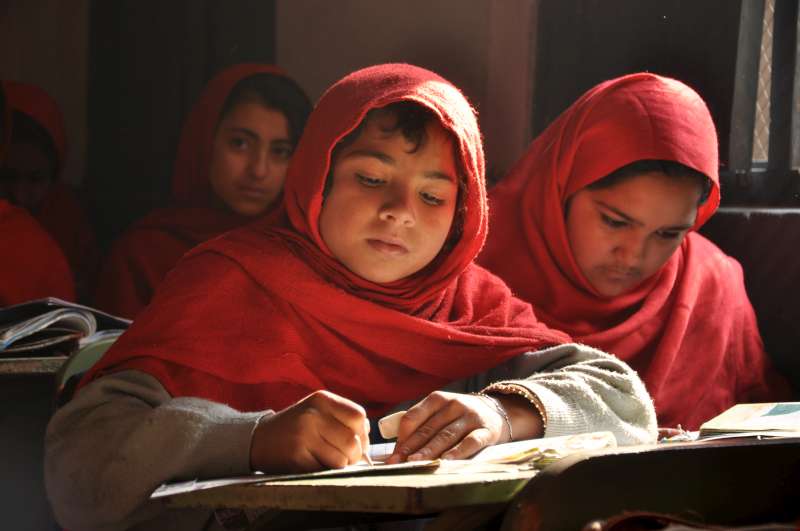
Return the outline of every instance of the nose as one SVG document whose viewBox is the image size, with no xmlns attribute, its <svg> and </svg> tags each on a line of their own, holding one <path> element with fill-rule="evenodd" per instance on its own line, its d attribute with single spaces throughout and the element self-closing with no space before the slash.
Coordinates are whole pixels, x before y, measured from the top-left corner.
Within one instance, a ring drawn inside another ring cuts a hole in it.
<svg viewBox="0 0 800 531">
<path fill-rule="evenodd" d="M 273 163 L 272 159 L 266 151 L 258 151 L 251 156 L 249 167 L 251 176 L 257 180 L 264 180 L 269 178 L 273 172 Z"/>
<path fill-rule="evenodd" d="M 638 234 L 628 234 L 620 238 L 616 243 L 614 250 L 615 257 L 619 264 L 629 268 L 638 268 L 643 261 L 646 253 L 647 239 Z"/>
<path fill-rule="evenodd" d="M 395 190 L 388 190 L 384 201 L 379 210 L 379 218 L 383 221 L 392 223 L 406 227 L 411 227 L 415 225 L 416 219 L 410 190 Z"/>
</svg>

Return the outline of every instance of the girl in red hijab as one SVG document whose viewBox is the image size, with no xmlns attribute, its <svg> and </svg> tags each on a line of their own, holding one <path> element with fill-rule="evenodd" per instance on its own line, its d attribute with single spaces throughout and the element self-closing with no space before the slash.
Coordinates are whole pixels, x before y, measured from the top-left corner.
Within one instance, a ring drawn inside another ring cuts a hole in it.
<svg viewBox="0 0 800 531">
<path fill-rule="evenodd" d="M 640 373 L 655 401 L 660 425 L 693 428 L 738 402 L 785 398 L 784 382 L 775 375 L 765 354 L 739 264 L 695 231 L 715 212 L 720 201 L 717 136 L 710 113 L 699 95 L 680 81 L 641 72 L 608 81 L 589 90 L 539 136 L 509 174 L 491 193 L 492 235 L 479 261 L 506 281 L 516 295 L 532 303 L 538 316 L 551 327 L 565 331 L 578 341 L 617 355 Z"/>
<path fill-rule="evenodd" d="M 281 70 L 273 66 L 257 64 L 239 64 L 222 71 L 208 83 L 185 123 L 178 148 L 172 183 L 173 205 L 153 212 L 133 225 L 114 245 L 98 279 L 95 300 L 96 307 L 132 319 L 149 303 L 156 287 L 184 253 L 198 244 L 274 211 L 279 202 L 288 163 L 311 108 L 309 100 L 300 87 Z"/>
<path fill-rule="evenodd" d="M 97 366 L 83 380 L 78 395 L 51 420 L 46 443 L 46 483 L 60 523 L 77 529 L 103 523 L 123 528 L 138 521 L 141 528 L 197 529 L 207 520 L 197 516 L 194 528 L 186 514 L 180 524 L 146 498 L 163 481 L 261 470 L 275 473 L 339 467 L 358 461 L 367 447 L 368 415 L 376 417 L 407 401 L 419 401 L 402 417 L 393 461 L 439 457 L 466 457 L 495 442 L 613 428 L 622 442 L 643 442 L 655 435 L 655 416 L 643 385 L 632 370 L 613 357 L 568 342 L 569 338 L 538 323 L 529 305 L 513 297 L 500 280 L 472 262 L 486 238 L 487 215 L 482 144 L 474 112 L 459 90 L 436 74 L 411 65 L 387 64 L 359 70 L 326 91 L 312 114 L 289 169 L 284 192 L 285 217 L 278 228 L 266 219 L 230 232 L 191 250 L 167 277 L 152 302 Z M 437 391 L 453 381 L 490 373 L 484 395 Z M 104 512 L 101 517 L 92 503 L 102 491 Z"/>
<path fill-rule="evenodd" d="M 12 305 L 34 299 L 52 296 L 72 301 L 75 297 L 71 271 L 57 245 L 27 212 L 10 204 L 7 200 L 0 198 L 0 248 L 5 250 L 3 258 L 0 262 L 0 307 Z M 2 85 L 0 83 L 0 162 L 2 162 L 10 130 L 10 112 L 7 108 Z"/>
<path fill-rule="evenodd" d="M 40 87 L 25 83 L 10 81 L 3 81 L 10 107 L 14 115 L 10 147 L 1 169 L 0 186 L 6 198 L 19 207 L 28 210 L 57 243 L 66 257 L 76 278 L 79 294 L 83 297 L 87 296 L 89 282 L 95 277 L 99 254 L 93 230 L 81 206 L 76 199 L 70 187 L 60 179 L 67 159 L 67 138 L 61 111 L 55 100 Z"/>
</svg>

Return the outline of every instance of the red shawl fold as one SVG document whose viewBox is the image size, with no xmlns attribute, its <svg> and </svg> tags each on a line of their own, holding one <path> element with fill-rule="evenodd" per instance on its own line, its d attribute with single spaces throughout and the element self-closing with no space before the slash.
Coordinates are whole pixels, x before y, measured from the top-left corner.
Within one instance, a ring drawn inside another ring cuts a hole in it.
<svg viewBox="0 0 800 531">
<path fill-rule="evenodd" d="M 493 235 L 478 261 L 504 279 L 516 295 L 532 303 L 538 316 L 550 326 L 566 332 L 578 341 L 617 355 L 638 370 L 655 401 L 660 424 L 697 428 L 698 424 L 738 402 L 779 397 L 783 386 L 766 358 L 753 311 L 745 291 L 741 266 L 702 236 L 692 231 L 660 271 L 629 293 L 613 298 L 600 297 L 581 273 L 571 253 L 565 226 L 565 204 L 572 194 L 621 167 L 638 160 L 653 159 L 677 161 L 706 175 L 714 182 L 709 199 L 698 210 L 694 230 L 701 226 L 715 211 L 719 203 L 717 136 L 711 116 L 701 97 L 680 81 L 642 72 L 607 81 L 588 91 L 539 136 L 505 179 L 490 193 Z"/>
<path fill-rule="evenodd" d="M 115 243 L 99 276 L 95 293 L 95 304 L 106 311 L 133 319 L 149 303 L 157 286 L 185 253 L 198 244 L 251 221 L 251 219 L 218 207 L 208 177 L 213 142 L 217 124 L 228 95 L 241 80 L 260 73 L 286 75 L 282 70 L 272 65 L 252 64 L 237 64 L 219 73 L 207 84 L 184 124 L 178 147 L 172 180 L 173 205 L 152 212 L 136 223 Z M 277 209 L 272 214 L 274 221 L 279 215 Z"/>
<path fill-rule="evenodd" d="M 13 206 L 5 200 L 0 200 L 0 246 L 3 250 L 3 257 L 0 261 L 0 306 L 7 306 L 35 299 L 52 296 L 71 301 L 76 299 L 72 274 L 64 257 L 58 246 L 33 218 L 23 209 Z"/>
<path fill-rule="evenodd" d="M 35 85 L 10 81 L 3 82 L 11 109 L 29 116 L 47 132 L 52 140 L 56 155 L 56 180 L 38 208 L 31 213 L 59 245 L 77 278 L 84 284 L 95 277 L 99 254 L 93 229 L 82 207 L 67 184 L 60 180 L 67 158 L 68 148 L 66 132 L 61 111 L 57 103 L 46 91 Z"/>
<path fill-rule="evenodd" d="M 135 368 L 155 375 L 173 396 L 198 396 L 225 403 L 241 410 L 283 409 L 314 390 L 327 389 L 363 404 L 373 416 L 402 401 L 419 397 L 455 379 L 484 371 L 518 354 L 570 340 L 566 335 L 549 329 L 537 321 L 529 305 L 514 298 L 500 280 L 472 262 L 485 238 L 487 217 L 482 144 L 473 110 L 458 90 L 435 73 L 410 65 L 388 64 L 363 69 L 344 78 L 326 92 L 311 115 L 288 171 L 284 195 L 288 219 L 281 229 L 259 222 L 236 230 L 193 249 L 168 276 L 154 300 L 84 382 L 102 373 Z M 387 285 L 374 284 L 352 274 L 329 253 L 320 236 L 318 221 L 323 199 L 322 193 L 334 145 L 355 128 L 369 110 L 408 99 L 428 107 L 455 138 L 466 174 L 464 234 L 451 253 L 420 273 Z"/>
</svg>

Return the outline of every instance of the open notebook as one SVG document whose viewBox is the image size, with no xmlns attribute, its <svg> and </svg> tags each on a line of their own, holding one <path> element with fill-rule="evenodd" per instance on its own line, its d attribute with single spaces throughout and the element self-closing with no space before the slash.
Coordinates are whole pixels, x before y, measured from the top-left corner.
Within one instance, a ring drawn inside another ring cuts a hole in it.
<svg viewBox="0 0 800 531">
<path fill-rule="evenodd" d="M 443 474 L 509 472 L 543 467 L 565 456 L 579 452 L 597 450 L 616 447 L 616 439 L 610 431 L 589 433 L 558 437 L 524 440 L 487 447 L 469 460 L 438 460 L 416 461 L 389 465 L 384 463 L 394 450 L 394 443 L 375 444 L 370 446 L 370 456 L 375 464 L 371 466 L 364 461 L 347 467 L 302 474 L 275 475 L 271 476 L 258 473 L 246 476 L 168 483 L 161 486 L 152 493 L 151 498 L 160 498 L 195 491 L 232 485 L 267 482 L 301 480 L 367 475 L 418 474 Z"/>
</svg>

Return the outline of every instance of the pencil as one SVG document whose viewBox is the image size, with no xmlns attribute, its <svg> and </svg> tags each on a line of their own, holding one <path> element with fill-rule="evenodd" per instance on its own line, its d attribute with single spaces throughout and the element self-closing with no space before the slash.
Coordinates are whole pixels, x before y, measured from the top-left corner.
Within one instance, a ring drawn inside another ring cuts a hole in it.
<svg viewBox="0 0 800 531">
<path fill-rule="evenodd" d="M 374 464 L 369 454 L 369 446 L 367 446 L 364 450 L 363 454 L 363 458 L 369 466 L 374 466 Z"/>
</svg>

